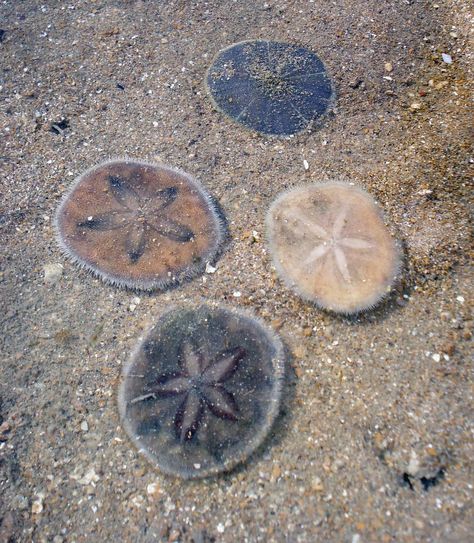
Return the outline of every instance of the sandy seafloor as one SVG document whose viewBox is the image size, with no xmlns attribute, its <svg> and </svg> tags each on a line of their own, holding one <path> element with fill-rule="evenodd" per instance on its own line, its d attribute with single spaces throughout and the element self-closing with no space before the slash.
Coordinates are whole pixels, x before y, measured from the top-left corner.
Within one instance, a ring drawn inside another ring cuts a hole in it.
<svg viewBox="0 0 474 543">
<path fill-rule="evenodd" d="M 1 228 L 0 541 L 49 542 L 206 542 L 462 542 L 473 541 L 472 395 L 470 338 L 472 334 L 469 220 L 470 84 L 472 3 L 462 0 L 207 1 L 68 1 L 4 0 L 0 5 L 1 127 Z M 265 445 L 245 465 L 227 476 L 187 483 L 158 473 L 132 447 L 119 423 L 115 397 L 122 366 L 143 331 L 171 304 L 205 298 L 251 309 L 280 333 L 290 353 L 282 414 Z M 52 220 L 61 197 L 77 175 L 99 161 L 118 156 L 163 161 L 192 173 L 218 199 L 229 224 L 230 239 L 217 263 L 217 270 L 168 292 L 146 295 L 110 287 L 66 260 L 57 247 Z M 396 291 L 376 310 L 357 319 L 334 317 L 300 300 L 277 279 L 264 242 L 264 213 L 280 190 L 306 182 L 335 178 L 354 180 L 376 197 L 405 252 L 404 272 Z M 328 67 L 337 91 L 337 105 L 322 128 L 290 138 L 271 138 L 250 132 L 213 109 L 202 80 L 216 51 L 249 37 L 299 42 L 318 53 Z M 45 280 L 45 266 L 62 265 L 62 274 Z M 65 118 L 68 125 L 60 134 L 50 128 Z M 443 62 L 442 53 L 452 55 L 452 64 Z"/>
</svg>

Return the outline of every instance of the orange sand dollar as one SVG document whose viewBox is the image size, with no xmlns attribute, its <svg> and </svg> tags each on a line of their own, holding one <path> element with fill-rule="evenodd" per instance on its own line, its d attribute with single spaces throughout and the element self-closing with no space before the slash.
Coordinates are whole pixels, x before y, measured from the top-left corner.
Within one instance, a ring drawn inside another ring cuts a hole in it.
<svg viewBox="0 0 474 543">
<path fill-rule="evenodd" d="M 121 286 L 148 290 L 165 287 L 197 274 L 216 254 L 222 239 L 222 225 L 217 212 L 205 190 L 188 175 L 169 167 L 140 161 L 118 160 L 103 163 L 87 171 L 78 178 L 58 209 L 56 220 L 59 241 L 62 248 L 75 262 L 98 275 L 106 281 Z"/>
<path fill-rule="evenodd" d="M 313 302 L 325 309 L 348 314 L 369 309 L 379 302 L 389 291 L 395 280 L 400 267 L 400 257 L 397 244 L 384 224 L 380 210 L 370 195 L 361 189 L 344 182 L 330 182 L 300 187 L 282 194 L 274 201 L 267 215 L 267 230 L 271 254 L 278 272 L 287 284 L 304 298 Z"/>
</svg>

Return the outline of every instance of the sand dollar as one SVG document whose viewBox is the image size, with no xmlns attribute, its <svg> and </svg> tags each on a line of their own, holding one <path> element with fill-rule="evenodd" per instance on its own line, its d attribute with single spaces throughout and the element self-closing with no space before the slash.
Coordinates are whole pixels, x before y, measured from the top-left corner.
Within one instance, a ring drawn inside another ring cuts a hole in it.
<svg viewBox="0 0 474 543">
<path fill-rule="evenodd" d="M 215 257 L 222 239 L 223 228 L 217 212 L 210 198 L 201 185 L 187 174 L 167 166 L 132 160 L 117 160 L 103 163 L 88 170 L 77 179 L 59 207 L 56 218 L 58 237 L 61 246 L 72 259 L 108 282 L 121 286 L 148 290 L 166 287 L 194 275 L 203 269 L 206 263 Z"/>
<path fill-rule="evenodd" d="M 371 308 L 388 293 L 395 280 L 400 268 L 400 255 L 398 246 L 384 223 L 380 209 L 368 193 L 348 183 L 329 182 L 300 187 L 280 195 L 270 207 L 267 217 L 267 230 L 271 254 L 276 268 L 283 280 L 304 298 L 314 302 L 323 308 L 342 313 L 354 313 Z"/>
</svg>

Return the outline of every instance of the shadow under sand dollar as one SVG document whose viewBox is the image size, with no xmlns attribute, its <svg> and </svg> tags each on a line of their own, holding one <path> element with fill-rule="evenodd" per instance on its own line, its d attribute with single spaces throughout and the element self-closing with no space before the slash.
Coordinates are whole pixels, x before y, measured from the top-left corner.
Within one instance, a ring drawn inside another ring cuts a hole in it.
<svg viewBox="0 0 474 543">
<path fill-rule="evenodd" d="M 127 160 L 119 160 L 104 163 L 85 172 L 75 183 L 58 210 L 56 221 L 60 245 L 69 257 L 81 265 L 97 274 L 106 281 L 120 286 L 148 290 L 165 288 L 197 274 L 215 257 L 222 241 L 224 228 L 218 212 L 204 189 L 188 175 L 166 166 Z"/>
<path fill-rule="evenodd" d="M 226 471 L 243 462 L 261 445 L 278 415 L 284 371 L 284 348 L 279 338 L 251 315 L 225 307 L 202 304 L 194 307 L 175 308 L 164 315 L 138 346 L 125 369 L 119 393 L 119 409 L 126 432 L 139 449 L 155 465 L 164 472 L 187 479 L 204 477 Z"/>
<path fill-rule="evenodd" d="M 284 43 L 255 40 L 234 44 L 220 52 L 208 72 L 206 81 L 209 92 L 217 108 L 238 122 L 258 132 L 282 136 L 295 134 L 305 129 L 313 122 L 323 117 L 331 107 L 334 97 L 332 85 L 323 63 L 316 54 L 300 46 Z"/>
</svg>

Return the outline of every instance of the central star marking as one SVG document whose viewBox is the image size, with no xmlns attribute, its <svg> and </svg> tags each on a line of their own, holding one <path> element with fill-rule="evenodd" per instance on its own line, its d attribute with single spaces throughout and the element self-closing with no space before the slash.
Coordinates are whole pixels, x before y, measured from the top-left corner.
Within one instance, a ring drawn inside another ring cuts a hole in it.
<svg viewBox="0 0 474 543">
<path fill-rule="evenodd" d="M 374 246 L 366 240 L 352 237 L 343 237 L 343 230 L 346 223 L 346 219 L 348 208 L 344 206 L 337 216 L 330 233 L 325 228 L 310 220 L 298 216 L 294 213 L 289 213 L 285 216 L 290 220 L 296 221 L 295 232 L 299 234 L 306 234 L 309 232 L 321 240 L 321 243 L 315 246 L 303 262 L 307 266 L 311 266 L 320 260 L 321 264 L 330 252 L 333 256 L 338 270 L 346 282 L 351 282 L 351 277 L 346 256 L 344 251 L 348 249 L 355 250 L 367 250 Z"/>
<path fill-rule="evenodd" d="M 121 207 L 99 215 L 91 216 L 77 224 L 78 227 L 98 231 L 103 231 L 126 228 L 125 250 L 131 262 L 136 263 L 145 253 L 147 246 L 147 239 L 154 233 L 176 242 L 190 242 L 194 236 L 193 232 L 186 226 L 175 221 L 166 215 L 166 209 L 176 200 L 179 190 L 175 187 L 170 187 L 157 191 L 150 196 L 140 196 L 128 182 L 117 176 L 112 175 L 108 177 L 109 188 L 115 200 Z"/>
<path fill-rule="evenodd" d="M 212 360 L 208 361 L 188 343 L 184 343 L 181 349 L 182 373 L 162 377 L 157 385 L 153 386 L 150 391 L 155 397 L 182 396 L 182 400 L 174 418 L 174 422 L 177 436 L 181 442 L 191 440 L 198 430 L 204 414 L 205 406 L 216 417 L 233 421 L 237 420 L 239 409 L 232 393 L 226 390 L 223 385 L 235 372 L 246 353 L 242 347 L 236 347 L 223 351 Z"/>
</svg>

